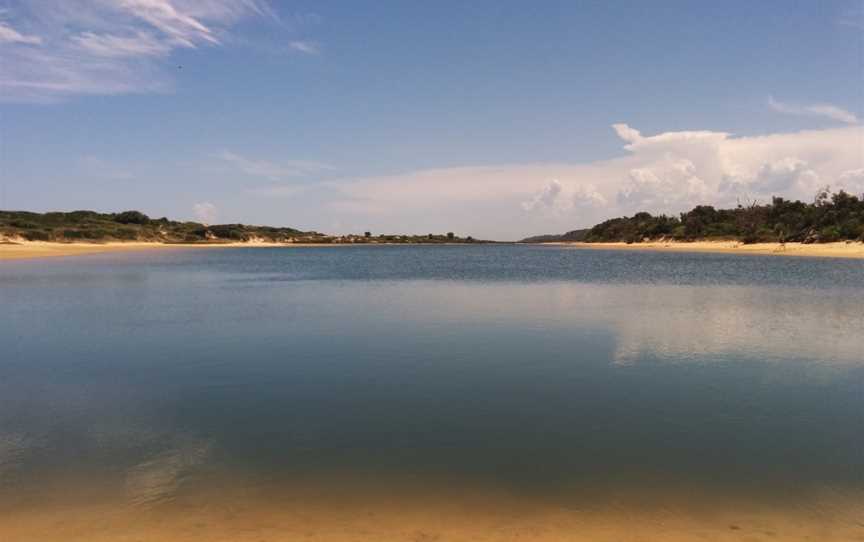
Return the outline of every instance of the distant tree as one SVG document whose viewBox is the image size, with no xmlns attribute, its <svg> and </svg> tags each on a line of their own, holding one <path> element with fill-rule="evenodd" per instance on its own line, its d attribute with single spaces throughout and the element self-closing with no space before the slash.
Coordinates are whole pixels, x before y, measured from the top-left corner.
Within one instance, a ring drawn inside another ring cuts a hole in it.
<svg viewBox="0 0 864 542">
<path fill-rule="evenodd" d="M 367 238 L 371 238 L 372 234 L 370 231 L 366 231 L 365 233 L 364 231 L 364 237 Z"/>
<path fill-rule="evenodd" d="M 132 224 L 145 225 L 149 223 L 150 221 L 149 217 L 143 213 L 133 210 L 122 212 L 114 216 L 114 221 L 123 224 Z"/>
</svg>

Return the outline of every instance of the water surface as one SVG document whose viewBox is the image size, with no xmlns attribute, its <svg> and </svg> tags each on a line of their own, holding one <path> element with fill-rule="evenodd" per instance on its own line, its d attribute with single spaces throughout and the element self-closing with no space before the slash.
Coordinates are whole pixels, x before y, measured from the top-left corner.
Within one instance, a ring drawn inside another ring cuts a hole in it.
<svg viewBox="0 0 864 542">
<path fill-rule="evenodd" d="M 527 246 L 379 247 L 225 249 L 101 255 L 57 260 L 0 263 L 0 535 L 9 540 L 115 540 L 122 534 L 149 540 L 429 540 L 442 539 L 655 540 L 863 539 L 864 529 L 864 263 L 854 260 L 580 250 Z"/>
</svg>

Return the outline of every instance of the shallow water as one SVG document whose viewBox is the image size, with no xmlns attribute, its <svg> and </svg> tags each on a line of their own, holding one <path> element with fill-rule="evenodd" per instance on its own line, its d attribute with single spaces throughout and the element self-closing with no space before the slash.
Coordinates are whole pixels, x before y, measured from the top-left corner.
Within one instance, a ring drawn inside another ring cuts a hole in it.
<svg viewBox="0 0 864 542">
<path fill-rule="evenodd" d="M 54 261 L 0 262 L 0 539 L 7 540 L 434 540 L 691 540 L 862 540 L 864 532 L 864 262 L 849 260 L 579 250 L 525 246 L 225 249 L 101 255 Z"/>
</svg>

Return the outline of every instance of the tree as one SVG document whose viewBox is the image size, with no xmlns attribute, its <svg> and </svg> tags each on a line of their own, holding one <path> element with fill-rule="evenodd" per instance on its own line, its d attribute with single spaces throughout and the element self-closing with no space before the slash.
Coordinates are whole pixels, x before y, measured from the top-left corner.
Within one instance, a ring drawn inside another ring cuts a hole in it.
<svg viewBox="0 0 864 542">
<path fill-rule="evenodd" d="M 151 221 L 148 216 L 138 211 L 131 210 L 129 211 L 121 212 L 114 217 L 114 221 L 123 224 L 134 224 L 143 225 L 147 224 Z"/>
</svg>

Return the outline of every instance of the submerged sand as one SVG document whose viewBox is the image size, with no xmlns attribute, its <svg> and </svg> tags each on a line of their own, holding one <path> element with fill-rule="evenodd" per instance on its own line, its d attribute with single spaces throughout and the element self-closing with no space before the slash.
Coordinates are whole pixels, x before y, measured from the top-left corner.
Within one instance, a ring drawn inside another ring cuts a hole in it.
<svg viewBox="0 0 864 542">
<path fill-rule="evenodd" d="M 816 244 L 790 243 L 783 244 L 775 243 L 767 243 L 745 244 L 733 241 L 717 241 L 671 242 L 656 241 L 630 244 L 621 242 L 605 243 L 564 242 L 548 243 L 541 243 L 545 245 L 561 246 L 582 249 L 594 249 L 681 252 L 701 252 L 714 253 L 791 256 L 846 258 L 864 258 L 864 243 L 858 242 L 843 242 Z"/>
<path fill-rule="evenodd" d="M 67 542 L 104 542 L 122 540 L 176 542 L 283 542 L 304 540 L 321 542 L 456 541 L 618 542 L 751 541 L 847 541 L 864 539 L 864 502 L 859 495 L 827 494 L 803 501 L 765 503 L 744 496 L 718 498 L 695 491 L 686 495 L 665 495 L 661 492 L 607 495 L 571 500 L 461 487 L 393 487 L 385 483 L 359 487 L 352 484 L 316 486 L 289 484 L 263 488 L 237 483 L 169 497 L 160 501 L 135 505 L 98 501 L 31 502 L 0 510 L 0 541 L 17 542 L 60 540 Z"/>
</svg>

